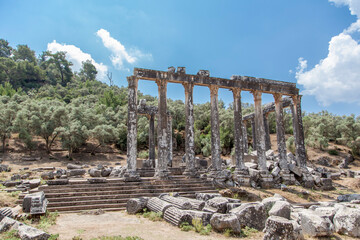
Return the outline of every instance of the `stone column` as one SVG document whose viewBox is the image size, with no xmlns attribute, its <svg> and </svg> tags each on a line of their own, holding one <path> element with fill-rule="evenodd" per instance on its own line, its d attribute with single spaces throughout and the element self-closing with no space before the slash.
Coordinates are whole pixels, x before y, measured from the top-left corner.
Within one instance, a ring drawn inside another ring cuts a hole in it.
<svg viewBox="0 0 360 240">
<path fill-rule="evenodd" d="M 167 85 L 167 81 L 163 79 L 157 79 L 158 91 L 159 92 L 158 97 L 158 163 L 156 167 L 154 177 L 159 178 L 167 178 L 169 174 L 167 165 L 168 161 L 168 153 L 169 149 L 168 139 L 167 134 L 168 136 L 168 130 L 167 101 L 166 97 Z"/>
<path fill-rule="evenodd" d="M 263 115 L 264 121 L 265 138 L 265 149 L 266 151 L 270 149 L 271 149 L 270 131 L 269 127 L 268 118 L 268 113 L 267 113 Z"/>
<path fill-rule="evenodd" d="M 240 173 L 245 169 L 244 160 L 244 149 L 242 127 L 242 120 L 241 99 L 241 90 L 238 88 L 234 88 L 232 89 L 234 100 L 234 136 L 235 158 L 236 167 L 235 171 L 239 173 Z"/>
<path fill-rule="evenodd" d="M 283 116 L 283 106 L 282 95 L 277 93 L 278 94 L 273 94 L 275 102 L 276 125 L 277 141 L 278 150 L 279 154 L 279 164 L 281 169 L 287 171 L 288 169 L 287 160 L 286 145 L 285 136 L 285 132 Z"/>
<path fill-rule="evenodd" d="M 244 149 L 244 153 L 248 153 L 248 145 L 247 130 L 247 121 L 243 121 L 242 126 L 243 139 Z"/>
<path fill-rule="evenodd" d="M 127 168 L 126 172 L 124 176 L 125 181 L 140 181 L 140 174 L 136 171 L 137 153 L 137 97 L 138 79 L 133 76 L 129 76 L 131 77 L 127 77 L 128 83 L 128 120 L 127 124 L 128 129 L 127 136 Z"/>
<path fill-rule="evenodd" d="M 304 135 L 302 119 L 301 104 L 301 95 L 295 95 L 297 96 L 292 96 L 293 102 L 293 109 L 292 107 L 293 115 L 293 123 L 294 129 L 295 135 L 294 133 L 295 139 L 296 155 L 296 159 L 298 166 L 306 168 L 307 157 L 306 154 L 304 139 Z"/>
<path fill-rule="evenodd" d="M 168 115 L 168 141 L 169 145 L 168 156 L 168 166 L 171 167 L 172 167 L 173 152 L 172 135 L 172 119 L 171 115 Z"/>
<path fill-rule="evenodd" d="M 185 152 L 186 168 L 183 174 L 192 177 L 196 176 L 195 161 L 195 145 L 194 138 L 195 136 L 194 131 L 195 133 L 194 126 L 194 117 L 193 112 L 194 108 L 193 101 L 193 89 L 194 87 L 193 83 L 185 83 L 183 84 L 185 91 L 185 116 L 186 120 L 185 133 Z"/>
<path fill-rule="evenodd" d="M 258 159 L 258 166 L 259 170 L 268 172 L 267 171 L 266 163 L 265 148 L 265 134 L 263 116 L 263 112 L 261 104 L 261 97 L 262 93 L 259 91 L 254 91 L 253 93 L 255 105 L 255 129 L 256 143 L 256 147 Z"/>
<path fill-rule="evenodd" d="M 210 86 L 211 104 L 211 143 L 212 147 L 211 152 L 212 163 L 213 171 L 216 172 L 221 171 L 221 167 L 222 161 L 221 163 L 220 148 L 220 132 L 219 123 L 218 102 L 218 91 L 219 87 L 217 86 L 212 85 Z"/>
<path fill-rule="evenodd" d="M 155 122 L 155 118 L 154 114 L 150 114 L 149 117 L 149 159 L 153 167 L 155 168 Z"/>
<path fill-rule="evenodd" d="M 256 129 L 255 122 L 255 118 L 253 118 L 251 119 L 252 133 L 252 144 L 253 142 L 252 146 L 254 152 L 255 151 L 257 150 L 257 142 Z"/>
</svg>

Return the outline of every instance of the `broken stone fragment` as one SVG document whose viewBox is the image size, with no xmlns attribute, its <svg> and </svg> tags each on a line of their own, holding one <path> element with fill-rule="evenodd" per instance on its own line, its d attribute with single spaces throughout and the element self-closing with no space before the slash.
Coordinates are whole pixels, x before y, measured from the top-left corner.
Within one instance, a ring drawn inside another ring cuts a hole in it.
<svg viewBox="0 0 360 240">
<path fill-rule="evenodd" d="M 224 214 L 216 213 L 211 217 L 210 222 L 211 226 L 216 230 L 221 232 L 225 230 L 226 229 L 231 229 L 235 234 L 239 234 L 241 233 L 241 229 L 239 221 L 237 217 L 233 214 Z"/>
<path fill-rule="evenodd" d="M 302 235 L 301 230 L 296 222 L 277 216 L 271 216 L 267 219 L 264 231 L 265 233 L 263 240 L 274 240 L 281 239 L 292 240 L 296 240 L 303 239 Z"/>
<path fill-rule="evenodd" d="M 68 165 L 67 163 L 67 169 L 71 170 L 74 169 L 82 169 L 84 168 L 80 165 L 74 164 L 69 163 Z"/>
<path fill-rule="evenodd" d="M 85 175 L 86 171 L 85 169 L 72 169 L 67 172 L 67 176 L 81 176 Z"/>
<path fill-rule="evenodd" d="M 238 207 L 231 210 L 230 209 L 230 213 L 236 215 L 240 223 L 241 228 L 242 227 L 246 227 L 246 226 L 257 229 L 257 230 L 261 231 L 264 229 L 266 220 L 268 216 L 264 206 L 262 203 L 245 203 Z"/>
<path fill-rule="evenodd" d="M 334 224 L 336 232 L 348 235 L 352 237 L 360 237 L 360 209 L 356 208 L 352 208 L 344 207 L 338 209 L 333 219 Z"/>
<path fill-rule="evenodd" d="M 217 197 L 210 199 L 207 202 L 206 200 L 205 206 L 203 209 L 203 211 L 211 212 L 216 213 L 226 213 L 227 211 L 227 204 L 229 203 L 228 199 L 227 199 L 223 197 Z"/>
<path fill-rule="evenodd" d="M 288 219 L 290 219 L 291 208 L 291 204 L 285 201 L 277 201 L 270 210 L 268 214 L 270 215 L 268 216 L 277 216 L 282 217 Z"/>
<path fill-rule="evenodd" d="M 314 237 L 320 237 L 331 236 L 334 232 L 334 226 L 328 217 L 325 217 L 313 211 L 309 210 L 305 210 L 299 213 L 301 225 L 302 230 L 304 235 L 308 235 Z"/>
<path fill-rule="evenodd" d="M 93 168 L 88 170 L 90 176 L 93 177 L 101 177 L 101 170 L 95 169 L 97 168 Z"/>
</svg>

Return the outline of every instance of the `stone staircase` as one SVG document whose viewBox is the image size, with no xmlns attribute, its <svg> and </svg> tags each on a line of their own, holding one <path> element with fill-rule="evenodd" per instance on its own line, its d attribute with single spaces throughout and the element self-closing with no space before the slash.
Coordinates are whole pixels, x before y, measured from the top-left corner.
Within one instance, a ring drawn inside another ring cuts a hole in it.
<svg viewBox="0 0 360 240">
<path fill-rule="evenodd" d="M 168 180 L 158 180 L 151 177 L 142 177 L 141 182 L 125 182 L 121 179 L 108 179 L 108 183 L 95 183 L 91 184 L 85 179 L 71 179 L 67 185 L 46 185 L 38 187 L 38 191 L 44 191 L 46 198 L 49 200 L 48 211 L 68 212 L 77 212 L 87 210 L 101 209 L 109 211 L 125 210 L 127 201 L 131 198 L 145 196 L 150 197 L 157 196 L 162 193 L 178 192 L 182 196 L 194 198 L 196 192 L 216 193 L 217 191 L 210 182 L 200 179 L 188 179 L 184 176 L 180 175 L 174 175 Z M 24 195 L 20 195 L 19 202 L 21 205 Z"/>
</svg>

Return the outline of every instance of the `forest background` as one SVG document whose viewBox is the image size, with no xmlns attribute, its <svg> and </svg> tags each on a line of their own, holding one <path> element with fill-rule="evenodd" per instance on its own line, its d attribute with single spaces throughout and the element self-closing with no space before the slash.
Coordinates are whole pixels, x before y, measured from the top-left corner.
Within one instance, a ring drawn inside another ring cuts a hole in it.
<svg viewBox="0 0 360 240">
<path fill-rule="evenodd" d="M 127 88 L 113 85 L 111 73 L 107 74 L 109 84 L 96 80 L 97 71 L 94 65 L 89 61 L 83 62 L 79 72 L 73 72 L 71 68 L 72 63 L 67 60 L 65 52 L 52 53 L 45 50 L 39 57 L 26 45 L 17 45 L 15 49 L 5 39 L 0 39 L 0 136 L 2 143 L 2 151 L 6 152 L 7 140 L 12 137 L 18 137 L 30 153 L 38 147 L 34 138 L 39 137 L 44 138 L 46 151 L 50 154 L 55 141 L 60 140 L 63 148 L 71 159 L 73 152 L 81 152 L 82 148 L 91 140 L 96 142 L 92 150 L 94 154 L 98 147 L 114 143 L 120 151 L 126 151 L 127 133 Z M 336 150 L 328 150 L 329 142 L 333 142 L 349 147 L 353 155 L 360 155 L 360 117 L 353 114 L 346 116 L 338 116 L 325 111 L 317 113 L 309 113 L 303 112 L 303 121 L 306 145 L 336 154 Z M 194 105 L 195 127 L 195 148 L 196 154 L 202 154 L 205 158 L 211 154 L 210 102 Z M 220 134 L 221 149 L 223 155 L 233 155 L 234 140 L 233 105 L 226 106 L 220 99 L 219 104 Z M 175 100 L 168 99 L 168 109 L 172 116 L 174 151 L 183 151 L 185 143 L 185 125 L 184 102 L 180 100 Z M 138 153 L 140 158 L 148 158 L 148 136 L 149 120 L 144 116 L 138 116 Z M 291 112 L 285 108 L 284 113 L 285 130 L 287 135 L 287 148 L 294 153 L 294 143 Z M 148 105 L 157 106 L 158 101 L 156 97 L 142 94 L 139 90 L 137 99 L 145 99 Z M 270 113 L 268 120 L 270 133 L 276 133 L 275 113 Z M 254 112 L 254 104 L 242 103 L 242 116 Z M 252 151 L 251 142 L 251 123 L 246 127 L 249 138 L 249 151 Z"/>
</svg>

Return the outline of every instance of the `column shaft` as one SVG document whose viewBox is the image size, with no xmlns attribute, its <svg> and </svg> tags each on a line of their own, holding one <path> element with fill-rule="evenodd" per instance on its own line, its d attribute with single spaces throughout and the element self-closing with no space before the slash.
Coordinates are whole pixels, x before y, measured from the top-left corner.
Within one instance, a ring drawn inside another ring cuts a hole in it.
<svg viewBox="0 0 360 240">
<path fill-rule="evenodd" d="M 219 87 L 217 86 L 212 86 L 211 84 L 210 88 L 211 102 L 210 100 L 211 106 L 211 143 L 212 147 L 211 151 L 212 165 L 214 171 L 219 171 L 221 170 L 221 166 L 220 145 L 220 134 L 219 123 L 218 102 L 218 91 Z"/>
<path fill-rule="evenodd" d="M 280 94 L 274 94 L 275 105 L 276 123 L 277 143 L 279 155 L 279 160 L 280 168 L 283 170 L 288 170 L 287 160 L 286 145 L 285 136 L 285 132 L 283 116 L 283 106 L 282 95 Z"/>
<path fill-rule="evenodd" d="M 265 150 L 267 150 L 271 149 L 270 131 L 269 127 L 268 116 L 267 114 L 266 114 L 263 115 L 264 120 L 264 124 L 265 136 Z"/>
<path fill-rule="evenodd" d="M 152 115 L 149 115 L 149 159 L 152 165 L 152 167 L 155 167 L 155 124 L 154 122 L 155 118 L 154 114 L 150 114 Z"/>
<path fill-rule="evenodd" d="M 245 169 L 244 160 L 244 152 L 243 135 L 242 120 L 241 99 L 241 90 L 237 88 L 233 88 L 232 90 L 234 99 L 234 140 L 235 154 L 236 170 L 241 171 L 239 170 Z"/>
<path fill-rule="evenodd" d="M 256 151 L 257 149 L 257 142 L 256 129 L 255 122 L 255 118 L 253 118 L 251 119 L 252 133 L 252 145 L 253 151 Z"/>
<path fill-rule="evenodd" d="M 195 136 L 194 131 L 195 133 L 194 126 L 194 117 L 193 110 L 194 112 L 193 97 L 193 91 L 194 85 L 191 83 L 185 83 L 183 84 L 185 91 L 185 115 L 186 119 L 185 134 L 185 152 L 186 168 L 184 174 L 186 175 L 193 176 L 196 174 L 195 163 L 195 142 L 194 140 Z"/>
<path fill-rule="evenodd" d="M 172 118 L 169 114 L 168 117 L 168 141 L 169 145 L 168 154 L 168 166 L 171 167 L 172 167 L 173 152 L 172 135 Z"/>
<path fill-rule="evenodd" d="M 125 175 L 125 179 L 129 181 L 137 180 L 140 178 L 138 173 L 136 172 L 137 150 L 137 97 L 138 79 L 132 76 L 127 78 L 128 82 L 128 120 L 127 124 L 128 129 L 127 136 L 127 170 Z"/>
<path fill-rule="evenodd" d="M 265 134 L 263 116 L 263 112 L 261 104 L 261 95 L 262 93 L 258 91 L 253 91 L 255 106 L 255 129 L 257 142 L 256 147 L 258 159 L 258 166 L 259 170 L 263 171 L 267 171 L 266 163 L 265 148 Z"/>
<path fill-rule="evenodd" d="M 168 135 L 168 131 L 167 100 L 166 98 L 167 84 L 166 80 L 159 79 L 155 82 L 158 84 L 158 90 L 159 94 L 158 101 L 158 163 L 155 170 L 155 177 L 162 178 L 166 178 L 168 175 L 168 170 L 167 166 L 168 160 L 168 147 L 169 147 L 167 135 Z"/>
<path fill-rule="evenodd" d="M 294 120 L 293 124 L 296 131 L 295 137 L 296 157 L 297 164 L 302 167 L 306 167 L 307 158 L 306 153 L 304 139 L 304 135 L 302 119 L 301 104 L 301 95 L 295 95 L 297 96 L 292 96 L 293 102 L 293 109 L 292 107 Z"/>
<path fill-rule="evenodd" d="M 247 129 L 247 121 L 243 121 L 242 126 L 243 139 L 244 149 L 244 153 L 248 153 L 248 144 Z"/>
</svg>

